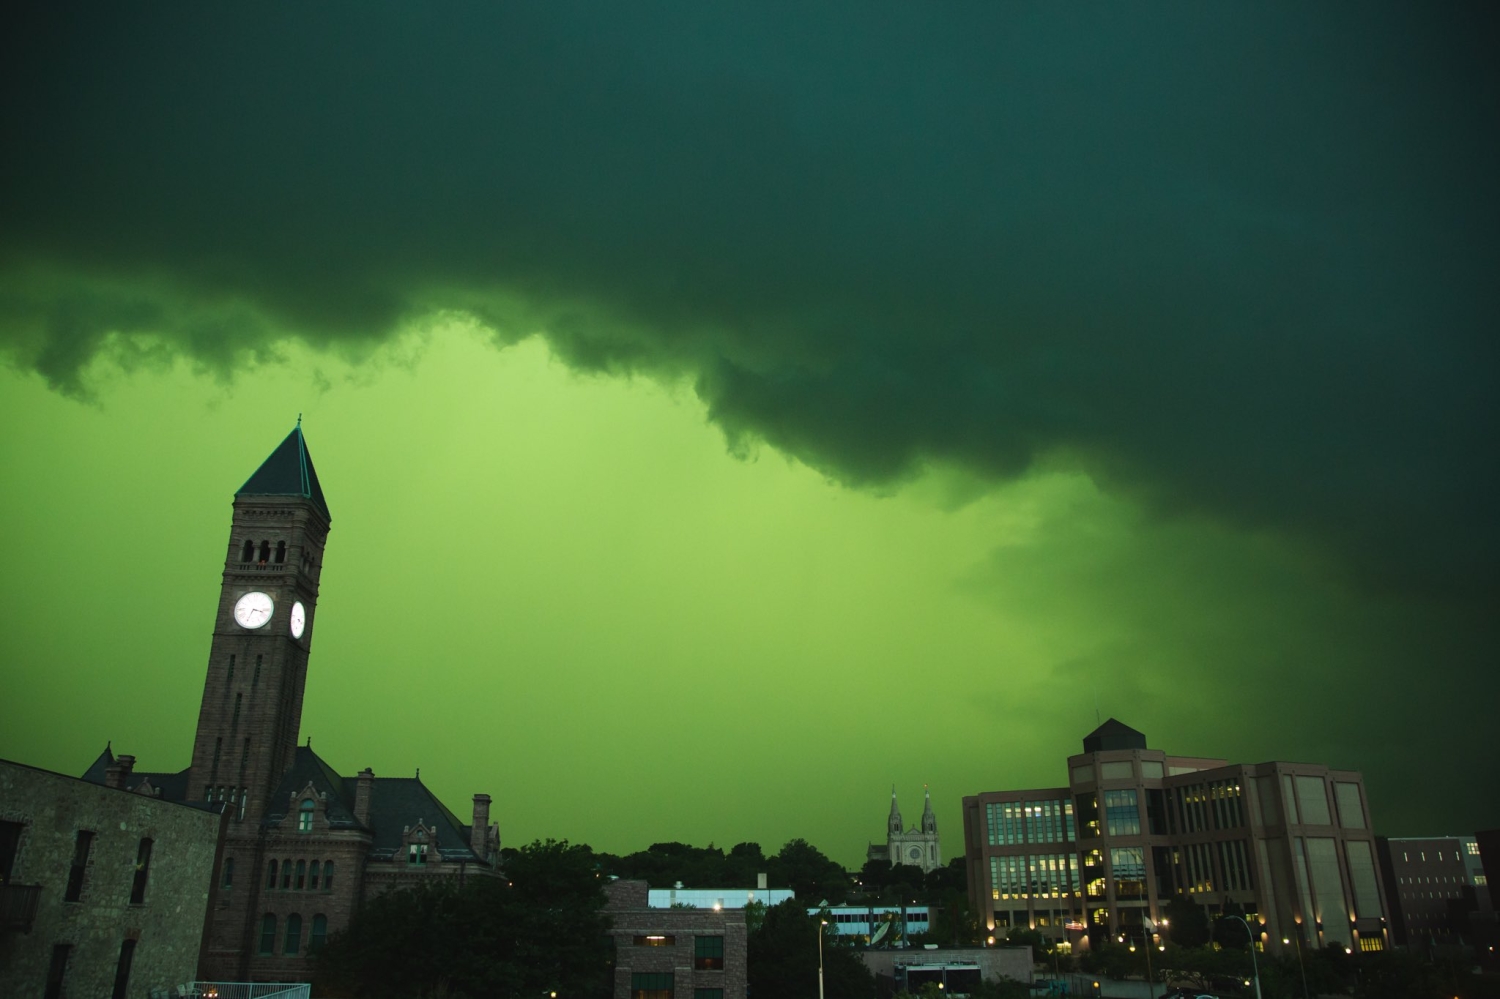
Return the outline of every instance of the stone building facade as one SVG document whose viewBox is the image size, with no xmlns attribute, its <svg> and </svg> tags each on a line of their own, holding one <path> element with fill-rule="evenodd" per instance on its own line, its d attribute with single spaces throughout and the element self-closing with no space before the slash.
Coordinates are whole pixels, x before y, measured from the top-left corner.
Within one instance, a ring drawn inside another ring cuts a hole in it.
<svg viewBox="0 0 1500 999">
<path fill-rule="evenodd" d="M 467 824 L 436 797 L 419 778 L 377 777 L 368 769 L 350 778 L 340 774 L 306 744 L 298 745 L 304 688 L 317 617 L 320 577 L 332 519 L 299 424 L 236 493 L 201 705 L 189 767 L 174 773 L 144 773 L 125 765 L 124 784 L 170 800 L 222 803 L 229 818 L 222 861 L 214 873 L 200 977 L 210 980 L 306 981 L 311 973 L 309 958 L 373 894 L 424 879 L 494 875 L 499 851 L 498 827 L 489 821 L 489 796 L 476 794 Z M 122 762 L 107 748 L 83 776 L 101 784 Z"/>
<path fill-rule="evenodd" d="M 941 848 L 936 818 L 931 806 L 930 791 L 924 788 L 924 810 L 919 824 L 909 829 L 905 829 L 898 803 L 894 786 L 886 825 L 887 839 L 884 845 L 870 844 L 867 850 L 867 860 L 884 860 L 893 865 L 900 864 L 918 867 L 926 874 L 942 866 Z"/>
<path fill-rule="evenodd" d="M 745 999 L 747 982 L 747 932 L 744 908 L 651 908 L 646 881 L 615 881 L 606 886 L 606 911 L 611 917 L 615 956 L 613 999 Z"/>
<path fill-rule="evenodd" d="M 0 760 L 0 996 L 146 998 L 153 989 L 171 989 L 195 980 L 216 864 L 229 820 L 219 809 L 167 801 L 149 788 L 125 789 L 117 767 L 107 786 Z"/>
</svg>

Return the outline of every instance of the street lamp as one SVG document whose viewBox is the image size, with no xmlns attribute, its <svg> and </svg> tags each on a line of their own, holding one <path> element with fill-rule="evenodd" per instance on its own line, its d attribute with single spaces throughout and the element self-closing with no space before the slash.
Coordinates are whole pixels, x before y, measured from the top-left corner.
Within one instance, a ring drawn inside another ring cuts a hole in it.
<svg viewBox="0 0 1500 999">
<path fill-rule="evenodd" d="M 824 999 L 824 973 L 822 944 L 824 929 L 829 923 L 825 920 L 820 920 L 820 924 L 818 932 L 818 991 L 819 999 Z"/>
<path fill-rule="evenodd" d="M 1249 940 L 1249 947 L 1252 958 L 1256 999 L 1262 999 L 1261 987 L 1258 972 L 1258 961 L 1256 957 L 1256 937 L 1246 921 L 1241 916 L 1233 914 L 1227 914 L 1227 918 L 1235 919 L 1245 926 Z"/>
</svg>

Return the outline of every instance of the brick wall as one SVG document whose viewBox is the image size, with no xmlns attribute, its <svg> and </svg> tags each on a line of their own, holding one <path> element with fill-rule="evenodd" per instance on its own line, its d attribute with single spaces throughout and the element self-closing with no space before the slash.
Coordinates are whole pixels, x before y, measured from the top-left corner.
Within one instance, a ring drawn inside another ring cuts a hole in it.
<svg viewBox="0 0 1500 999">
<path fill-rule="evenodd" d="M 644 904 L 648 896 L 646 882 L 616 881 L 605 887 L 610 901 L 605 908 L 612 920 L 616 954 L 614 999 L 630 999 L 633 973 L 672 973 L 675 996 L 691 997 L 695 988 L 722 988 L 725 999 L 745 999 L 747 971 L 747 937 L 744 909 L 648 908 Z M 699 936 L 723 938 L 723 969 L 695 968 L 696 940 Z M 652 936 L 666 938 L 659 941 L 647 941 Z"/>
</svg>

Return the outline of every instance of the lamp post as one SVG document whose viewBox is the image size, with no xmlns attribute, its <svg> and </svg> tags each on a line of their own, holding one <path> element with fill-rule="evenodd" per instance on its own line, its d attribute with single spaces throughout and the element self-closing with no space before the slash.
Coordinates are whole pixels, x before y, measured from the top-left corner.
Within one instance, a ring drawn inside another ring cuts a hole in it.
<svg viewBox="0 0 1500 999">
<path fill-rule="evenodd" d="M 1283 938 L 1283 945 L 1295 942 L 1304 999 L 1308 999 L 1308 989 L 1305 974 L 1305 969 L 1300 944 L 1301 928 L 1299 923 L 1298 926 L 1297 936 L 1293 939 Z"/>
<path fill-rule="evenodd" d="M 1258 961 L 1256 957 L 1256 938 L 1247 921 L 1240 916 L 1228 913 L 1227 917 L 1239 921 L 1246 928 L 1249 939 L 1249 948 L 1251 953 L 1254 978 L 1256 999 L 1262 999 L 1261 987 L 1258 972 Z"/>
<path fill-rule="evenodd" d="M 819 999 L 824 999 L 824 973 L 822 944 L 824 928 L 828 925 L 827 920 L 820 920 L 818 932 L 818 991 Z"/>
</svg>

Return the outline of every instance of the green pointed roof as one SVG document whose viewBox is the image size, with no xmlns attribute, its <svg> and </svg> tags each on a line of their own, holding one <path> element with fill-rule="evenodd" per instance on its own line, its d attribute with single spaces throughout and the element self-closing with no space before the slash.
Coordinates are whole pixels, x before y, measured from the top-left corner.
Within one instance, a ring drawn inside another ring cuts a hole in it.
<svg viewBox="0 0 1500 999">
<path fill-rule="evenodd" d="M 311 501 L 331 524 L 331 516 L 302 433 L 299 420 L 298 424 L 237 492 L 235 496 L 297 496 Z"/>
</svg>

